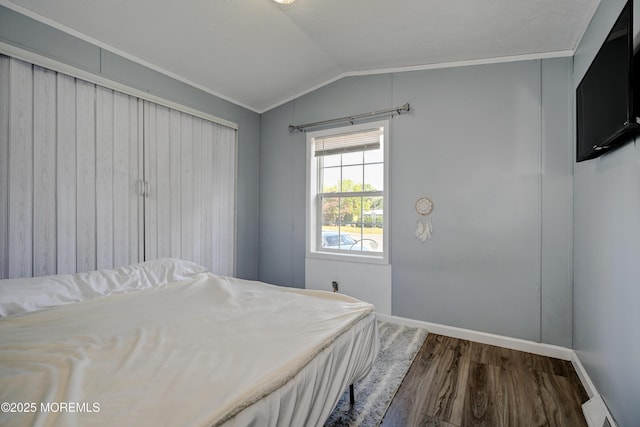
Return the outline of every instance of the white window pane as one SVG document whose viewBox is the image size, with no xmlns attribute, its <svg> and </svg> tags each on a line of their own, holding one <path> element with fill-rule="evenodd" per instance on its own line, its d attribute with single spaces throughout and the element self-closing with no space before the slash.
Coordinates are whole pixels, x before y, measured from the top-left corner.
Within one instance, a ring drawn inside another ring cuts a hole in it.
<svg viewBox="0 0 640 427">
<path fill-rule="evenodd" d="M 320 187 L 322 192 L 336 192 L 340 191 L 341 171 L 341 167 L 332 167 L 330 168 L 324 168 L 321 170 L 322 176 L 322 180 Z"/>
<path fill-rule="evenodd" d="M 356 151 L 358 152 L 354 152 L 346 153 L 342 154 L 342 165 L 355 165 L 362 164 L 363 162 L 363 152 L 361 151 Z"/>
<path fill-rule="evenodd" d="M 380 230 L 368 228 L 364 228 L 362 238 L 357 244 L 360 249 L 364 252 L 382 253 L 383 249 L 383 234 Z"/>
<path fill-rule="evenodd" d="M 340 211 L 339 198 L 330 197 L 326 197 L 321 199 L 322 207 L 322 221 L 323 231 L 325 228 L 325 226 L 335 226 L 339 225 L 340 215 Z"/>
<path fill-rule="evenodd" d="M 369 165 L 364 165 L 364 191 L 372 191 L 376 190 L 381 191 L 384 189 L 384 164 L 373 164 Z"/>
<path fill-rule="evenodd" d="M 384 153 L 381 145 L 381 147 L 380 148 L 373 150 L 365 151 L 364 154 L 364 163 L 380 163 L 384 162 Z"/>
<path fill-rule="evenodd" d="M 356 166 L 347 166 L 342 168 L 342 192 L 357 191 L 362 191 L 363 185 L 363 165 L 358 165 Z"/>
<path fill-rule="evenodd" d="M 365 197 L 362 202 L 363 206 L 363 226 L 362 243 L 363 247 L 370 251 L 377 252 L 382 252 L 384 236 L 384 231 L 383 227 L 384 221 L 383 197 Z"/>
<path fill-rule="evenodd" d="M 360 221 L 361 217 L 361 209 L 362 205 L 361 201 L 361 197 L 346 197 L 341 200 L 341 225 L 353 226 Z"/>
<path fill-rule="evenodd" d="M 322 233 L 322 238 L 321 247 L 324 249 L 340 249 L 340 234 L 338 229 L 327 228 L 323 228 Z"/>
<path fill-rule="evenodd" d="M 341 228 L 333 227 L 325 228 L 323 228 L 322 235 L 322 241 L 321 245 L 323 249 L 338 250 L 358 250 L 358 242 L 347 232 Z"/>
<path fill-rule="evenodd" d="M 345 231 L 347 231 L 346 229 L 341 235 L 341 245 L 340 249 L 345 250 L 353 251 L 357 251 L 361 250 L 358 243 L 359 239 L 359 235 L 354 235 Z"/>
<path fill-rule="evenodd" d="M 321 159 L 323 163 L 322 166 L 327 167 L 336 166 L 340 166 L 341 164 L 341 154 L 335 154 L 333 155 L 322 156 L 318 158 Z"/>
</svg>

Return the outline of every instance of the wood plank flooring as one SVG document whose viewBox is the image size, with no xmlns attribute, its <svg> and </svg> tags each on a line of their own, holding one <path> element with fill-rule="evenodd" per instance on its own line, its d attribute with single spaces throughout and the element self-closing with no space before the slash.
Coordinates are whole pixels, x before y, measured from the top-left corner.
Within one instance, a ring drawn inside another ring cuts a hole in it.
<svg viewBox="0 0 640 427">
<path fill-rule="evenodd" d="M 433 334 L 429 334 L 402 383 L 381 424 L 385 427 L 395 426 L 488 427 L 515 426 L 563 426 L 574 427 L 587 426 L 580 406 L 589 399 L 570 362 L 518 351 Z"/>
</svg>

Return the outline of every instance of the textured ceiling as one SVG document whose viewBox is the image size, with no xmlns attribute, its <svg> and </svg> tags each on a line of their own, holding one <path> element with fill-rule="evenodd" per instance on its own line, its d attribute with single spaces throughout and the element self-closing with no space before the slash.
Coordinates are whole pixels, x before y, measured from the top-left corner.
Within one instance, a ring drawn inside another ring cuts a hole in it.
<svg viewBox="0 0 640 427">
<path fill-rule="evenodd" d="M 255 111 L 262 112 L 312 88 L 345 74 L 368 73 L 378 70 L 518 55 L 565 53 L 574 50 L 600 0 L 298 0 L 290 5 L 280 5 L 268 0 L 11 0 L 16 5 L 157 67 Z"/>
</svg>

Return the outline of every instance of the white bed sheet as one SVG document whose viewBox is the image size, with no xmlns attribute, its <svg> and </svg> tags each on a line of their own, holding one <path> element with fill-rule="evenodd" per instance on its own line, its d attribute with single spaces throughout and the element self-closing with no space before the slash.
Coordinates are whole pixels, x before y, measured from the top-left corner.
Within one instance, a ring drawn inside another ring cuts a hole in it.
<svg viewBox="0 0 640 427">
<path fill-rule="evenodd" d="M 369 372 L 377 354 L 379 340 L 374 312 L 360 320 L 322 351 L 291 380 L 277 390 L 242 411 L 223 424 L 225 427 L 264 426 L 274 427 L 279 426 L 322 426 L 329 416 L 348 385 L 362 378 Z M 356 400 L 360 397 L 356 395 Z"/>
<path fill-rule="evenodd" d="M 84 301 L 95 298 L 116 293 L 123 293 L 160 286 L 175 281 L 187 279 L 197 274 L 206 272 L 206 268 L 189 261 L 171 258 L 164 258 L 116 268 L 75 274 L 66 274 L 14 279 L 7 279 L 0 281 L 0 317 L 25 313 L 53 307 L 64 304 Z"/>
<path fill-rule="evenodd" d="M 0 318 L 0 402 L 35 403 L 37 411 L 0 413 L 0 426 L 42 425 L 87 426 L 118 425 L 174 425 L 178 426 L 243 425 L 321 425 L 347 385 L 367 374 L 379 347 L 372 305 L 338 294 L 285 288 L 202 273 L 190 279 L 155 288 L 104 297 L 27 314 Z M 75 410 L 41 411 L 43 404 L 55 409 L 62 404 L 73 405 Z"/>
</svg>

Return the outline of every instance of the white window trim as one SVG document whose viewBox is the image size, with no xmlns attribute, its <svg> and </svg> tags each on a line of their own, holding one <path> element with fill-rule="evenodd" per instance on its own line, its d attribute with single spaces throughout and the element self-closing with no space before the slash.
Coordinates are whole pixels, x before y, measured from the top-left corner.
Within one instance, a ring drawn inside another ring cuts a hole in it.
<svg viewBox="0 0 640 427">
<path fill-rule="evenodd" d="M 383 121 L 369 122 L 356 125 L 346 126 L 310 132 L 306 136 L 307 147 L 306 152 L 307 161 L 306 168 L 306 253 L 307 257 L 321 259 L 381 264 L 389 264 L 390 218 L 389 191 L 389 172 L 390 120 L 381 120 Z M 385 209 L 383 221 L 384 236 L 382 253 L 378 255 L 366 255 L 362 253 L 355 254 L 339 252 L 317 250 L 317 243 L 319 236 L 317 224 L 318 220 L 318 201 L 317 162 L 314 153 L 314 138 L 350 132 L 359 132 L 377 127 L 382 127 L 384 136 L 383 150 L 384 154 L 384 184 L 383 205 Z"/>
</svg>

